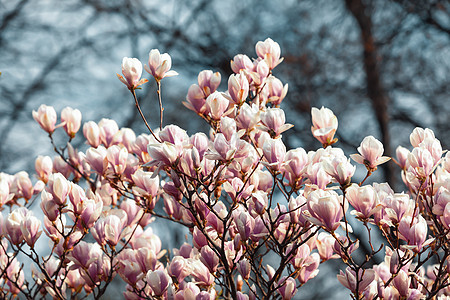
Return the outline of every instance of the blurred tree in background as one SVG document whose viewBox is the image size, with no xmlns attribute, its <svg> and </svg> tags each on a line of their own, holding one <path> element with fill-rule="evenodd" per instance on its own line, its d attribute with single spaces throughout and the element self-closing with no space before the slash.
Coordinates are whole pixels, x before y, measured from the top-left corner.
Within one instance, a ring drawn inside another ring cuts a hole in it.
<svg viewBox="0 0 450 300">
<path fill-rule="evenodd" d="M 54 106 L 58 111 L 68 105 L 80 109 L 86 121 L 112 117 L 123 127 L 130 127 L 139 132 L 146 131 L 130 97 L 116 77 L 123 56 L 136 57 L 146 63 L 149 49 L 156 48 L 173 56 L 173 67 L 180 75 L 163 83 L 162 90 L 165 109 L 164 124 L 175 123 L 191 133 L 202 128 L 203 123 L 191 122 L 193 113 L 181 106 L 189 86 L 197 81 L 197 74 L 205 68 L 221 72 L 223 88 L 231 74 L 230 59 L 239 52 L 255 58 L 254 44 L 269 37 L 280 44 L 285 61 L 275 72 L 289 87 L 288 95 L 282 104 L 287 113 L 287 120 L 295 126 L 285 138 L 287 147 L 304 147 L 307 151 L 320 147 L 311 135 L 311 107 L 325 106 L 333 110 L 339 120 L 338 136 L 340 144 L 347 154 L 354 153 L 364 136 L 372 134 L 383 142 L 387 155 L 394 155 L 397 144 L 408 144 L 410 131 L 416 126 L 432 128 L 444 146 L 449 149 L 450 133 L 449 77 L 450 71 L 450 2 L 437 0 L 297 0 L 236 0 L 226 1 L 194 0 L 154 1 L 124 0 L 42 0 L 9 0 L 0 2 L 0 138 L 0 171 L 13 173 L 21 169 L 32 170 L 35 155 L 51 152 L 50 145 L 31 117 L 31 111 L 43 103 Z M 157 127 L 159 120 L 155 85 L 147 85 L 138 95 L 152 126 Z M 390 162 L 382 174 L 385 180 L 394 183 L 395 179 L 390 176 L 394 164 Z"/>
</svg>

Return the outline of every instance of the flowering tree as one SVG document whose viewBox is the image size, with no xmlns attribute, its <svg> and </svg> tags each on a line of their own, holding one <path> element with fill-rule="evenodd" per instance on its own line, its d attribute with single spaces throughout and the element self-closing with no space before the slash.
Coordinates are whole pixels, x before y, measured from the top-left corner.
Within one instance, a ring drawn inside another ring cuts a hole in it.
<svg viewBox="0 0 450 300">
<path fill-rule="evenodd" d="M 101 297 L 117 274 L 127 285 L 123 295 L 128 299 L 291 299 L 305 283 L 318 275 L 320 264 L 331 259 L 341 259 L 348 267 L 336 277 L 355 299 L 449 299 L 450 245 L 450 155 L 444 151 L 432 130 L 417 128 L 410 135 L 412 151 L 398 147 L 396 164 L 400 167 L 408 192 L 396 193 L 385 183 L 364 184 L 380 164 L 392 159 L 383 155 L 383 144 L 371 136 L 366 137 L 351 158 L 368 172 L 362 183 L 352 182 L 356 167 L 335 144 L 338 121 L 332 110 L 312 108 L 312 135 L 323 145 L 319 150 L 307 152 L 301 148 L 286 150 L 281 134 L 291 128 L 280 105 L 287 93 L 288 87 L 275 77 L 273 71 L 283 60 L 279 45 L 270 39 L 256 44 L 257 60 L 239 53 L 231 62 L 232 74 L 228 79 L 228 91 L 218 92 L 221 75 L 208 70 L 200 72 L 197 83 L 190 87 L 184 105 L 193 111 L 210 126 L 209 136 L 199 132 L 190 136 L 182 129 L 174 125 L 163 126 L 162 79 L 178 74 L 171 69 L 171 57 L 156 50 L 150 50 L 148 64 L 144 68 L 156 80 L 160 125 L 157 131 L 149 126 L 141 110 L 136 92 L 148 79 L 141 79 L 143 67 L 138 59 L 124 57 L 119 79 L 126 85 L 149 132 L 137 135 L 129 128 L 118 128 L 116 121 L 108 119 L 85 123 L 82 130 L 89 148 L 83 153 L 71 145 L 81 126 L 81 111 L 67 107 L 60 114 L 61 122 L 57 125 L 57 113 L 53 108 L 42 104 L 32 116 L 48 134 L 56 153 L 56 157 L 38 156 L 35 164 L 38 181 L 33 184 L 27 172 L 0 175 L 0 282 L 3 297 L 41 298 L 46 295 L 60 299 L 82 296 Z M 190 229 L 191 241 L 170 252 L 161 249 L 161 242 L 149 226 L 154 217 L 167 219 Z M 50 244 L 50 253 L 37 253 L 36 242 L 45 237 Z M 68 136 L 68 143 L 60 147 L 53 133 L 62 128 Z M 352 224 L 367 231 L 368 240 L 358 240 L 352 233 Z M 29 208 L 37 200 L 44 215 L 42 223 Z M 361 243 L 368 244 L 369 252 L 361 259 L 354 255 Z M 25 276 L 26 268 L 18 259 L 23 257 L 31 261 L 31 276 Z M 379 252 L 385 256 L 383 263 L 375 264 L 374 258 Z M 162 202 L 163 212 L 156 209 L 157 201 Z M 276 256 L 277 265 L 267 263 Z"/>
</svg>

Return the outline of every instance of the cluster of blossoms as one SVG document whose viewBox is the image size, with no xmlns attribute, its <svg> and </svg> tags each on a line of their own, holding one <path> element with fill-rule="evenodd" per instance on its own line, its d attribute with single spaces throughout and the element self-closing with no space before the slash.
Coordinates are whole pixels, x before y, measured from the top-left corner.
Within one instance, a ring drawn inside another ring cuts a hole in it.
<svg viewBox="0 0 450 300">
<path fill-rule="evenodd" d="M 0 174 L 0 284 L 3 295 L 21 295 L 31 299 L 47 295 L 60 299 L 82 296 L 102 297 L 117 274 L 127 284 L 123 295 L 128 299 L 292 299 L 302 285 L 319 274 L 319 265 L 331 259 L 340 259 L 348 266 L 336 277 L 355 299 L 449 299 L 450 295 L 450 155 L 444 151 L 431 130 L 416 128 L 411 135 L 412 152 L 399 146 L 396 157 L 409 192 L 396 194 L 387 183 L 368 185 L 351 181 L 357 167 L 340 148 L 333 147 L 338 121 L 332 110 L 312 108 L 312 133 L 324 147 L 307 153 L 303 148 L 287 150 L 281 134 L 291 128 L 280 106 L 289 88 L 273 75 L 273 70 L 282 60 L 279 45 L 270 39 L 256 44 L 257 59 L 240 54 L 231 61 L 232 74 L 228 79 L 228 91 L 220 92 L 221 75 L 208 70 L 200 72 L 197 83 L 190 87 L 184 104 L 210 125 L 209 134 L 197 133 L 190 136 L 180 126 L 168 125 L 150 133 L 137 135 L 129 128 L 119 128 L 116 122 L 108 119 L 84 123 L 82 130 L 88 149 L 82 152 L 70 145 L 81 127 L 81 112 L 67 107 L 60 114 L 60 124 L 54 108 L 43 105 L 32 116 L 49 135 L 56 152 L 56 157 L 38 156 L 35 166 L 37 182 L 33 184 L 28 174 L 22 171 L 14 175 Z M 168 252 L 162 249 L 161 242 L 149 225 L 155 217 L 165 218 L 188 228 L 191 235 L 190 242 Z M 367 136 L 351 159 L 367 169 L 367 177 L 390 158 L 383 156 L 383 145 L 372 136 Z M 119 79 L 130 89 L 139 110 L 135 89 L 149 80 L 141 79 L 143 66 L 137 58 L 124 58 Z M 152 49 L 146 69 L 160 85 L 163 78 L 175 75 L 169 55 Z M 70 140 L 64 147 L 57 147 L 52 132 L 62 127 Z M 43 214 L 43 222 L 34 216 L 29 207 L 38 201 Z M 37 240 L 50 243 L 49 253 L 37 253 Z M 26 256 L 31 263 L 31 276 L 25 275 L 26 269 L 17 259 Z M 359 240 L 351 228 L 368 233 L 368 240 Z M 375 255 L 383 253 L 385 260 L 377 264 Z M 268 264 L 274 257 L 278 257 L 276 266 Z"/>
</svg>

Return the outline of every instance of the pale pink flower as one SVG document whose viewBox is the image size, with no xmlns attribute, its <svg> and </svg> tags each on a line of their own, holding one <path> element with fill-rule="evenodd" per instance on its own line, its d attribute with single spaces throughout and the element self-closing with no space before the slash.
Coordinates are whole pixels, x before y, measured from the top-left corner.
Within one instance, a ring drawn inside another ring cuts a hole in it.
<svg viewBox="0 0 450 300">
<path fill-rule="evenodd" d="M 229 106 L 230 102 L 222 93 L 216 91 L 207 97 L 206 101 L 206 105 L 209 112 L 209 116 L 214 120 L 218 120 L 224 116 L 225 116 Z"/>
<path fill-rule="evenodd" d="M 314 107 L 313 107 L 311 112 L 312 116 L 312 121 L 313 125 L 311 128 L 312 133 L 315 138 L 321 142 L 324 147 L 333 144 L 338 140 L 334 138 L 334 136 L 338 126 L 338 121 L 335 115 L 330 109 L 323 107 L 320 110 Z"/>
<path fill-rule="evenodd" d="M 242 211 L 239 215 L 234 218 L 236 226 L 240 235 L 242 240 L 248 240 L 252 232 L 255 225 L 255 221 L 253 217 L 247 212 L 246 211 Z"/>
<path fill-rule="evenodd" d="M 131 91 L 135 90 L 138 86 L 143 84 L 147 82 L 147 79 L 140 79 L 142 74 L 142 63 L 136 58 L 132 58 L 124 57 L 122 61 L 122 73 L 124 77 L 118 74 L 116 74 L 120 81 L 122 81 L 128 88 Z"/>
<path fill-rule="evenodd" d="M 376 170 L 377 166 L 386 162 L 390 160 L 390 157 L 382 156 L 383 152 L 384 152 L 384 148 L 381 142 L 376 139 L 372 136 L 366 136 L 363 140 L 357 150 L 358 150 L 359 154 L 354 154 L 350 155 L 353 160 L 358 163 L 365 165 L 368 170 L 372 171 Z"/>
<path fill-rule="evenodd" d="M 342 200 L 342 196 L 338 196 L 335 192 L 326 191 L 322 190 L 315 190 L 308 195 L 307 200 L 307 207 L 308 209 L 305 213 L 309 212 L 309 220 L 313 223 L 317 225 L 325 227 L 329 231 L 335 231 L 340 225 L 340 220 L 342 219 L 344 212 L 341 205 Z M 345 210 L 348 208 L 346 206 Z"/>
<path fill-rule="evenodd" d="M 424 179 L 428 178 L 434 170 L 435 164 L 433 157 L 429 151 L 429 150 L 424 147 L 416 147 L 408 156 L 408 160 L 409 166 L 408 171 L 411 171 L 415 176 L 419 178 Z"/>
<path fill-rule="evenodd" d="M 269 168 L 278 171 L 280 170 L 283 163 L 284 163 L 286 152 L 286 148 L 282 140 L 280 139 L 273 139 L 269 138 L 264 142 L 263 149 L 264 157 L 266 158 L 267 162 L 267 163 L 264 162 Z"/>
<path fill-rule="evenodd" d="M 116 133 L 118 133 L 119 129 L 118 125 L 117 124 L 114 120 L 103 118 L 98 124 L 98 126 L 100 130 L 100 137 L 101 141 L 105 146 L 106 147 L 113 145 L 113 140 Z"/>
<path fill-rule="evenodd" d="M 219 86 L 221 81 L 221 76 L 219 72 L 212 73 L 214 72 L 210 70 L 204 70 L 199 73 L 198 78 L 198 83 L 201 90 L 203 92 L 204 98 L 206 98 L 211 94 L 215 92 Z"/>
<path fill-rule="evenodd" d="M 406 170 L 408 167 L 408 158 L 410 151 L 407 149 L 401 146 L 398 146 L 396 150 L 397 161 L 400 167 L 404 170 Z"/>
<path fill-rule="evenodd" d="M 14 175 L 14 179 L 10 186 L 10 193 L 14 193 L 16 198 L 20 198 L 22 197 L 29 201 L 33 195 L 33 186 L 31 181 L 27 172 L 23 171 L 20 171 Z"/>
<path fill-rule="evenodd" d="M 80 216 L 81 224 L 80 229 L 87 228 L 91 228 L 100 216 L 102 212 L 103 206 L 103 202 L 101 201 L 96 201 L 92 199 L 87 199 L 81 202 L 81 211 Z"/>
<path fill-rule="evenodd" d="M 170 55 L 166 53 L 162 54 L 157 49 L 153 49 L 149 52 L 149 56 L 148 67 L 146 64 L 144 67 L 145 70 L 154 77 L 157 82 L 164 78 L 174 76 L 179 74 L 171 69 L 170 71 L 172 65 L 172 61 Z"/>
<path fill-rule="evenodd" d="M 412 220 L 412 216 L 405 216 L 400 220 L 399 225 L 398 231 L 401 239 L 407 241 L 408 245 L 412 246 L 411 248 L 415 251 L 419 252 L 425 245 L 429 244 L 430 240 L 426 241 L 428 228 L 426 221 L 420 214 Z"/>
<path fill-rule="evenodd" d="M 66 203 L 67 199 L 67 197 L 71 189 L 71 186 L 68 180 L 60 173 L 54 173 L 49 176 L 49 179 L 46 190 L 50 193 L 51 193 L 53 197 L 53 201 L 58 205 L 62 205 Z"/>
<path fill-rule="evenodd" d="M 379 204 L 377 194 L 373 187 L 368 185 L 360 187 L 356 184 L 353 184 L 347 189 L 345 194 L 346 198 L 349 202 L 356 210 L 351 212 L 358 217 L 364 219 L 368 219 L 372 215 L 383 207 Z"/>
<path fill-rule="evenodd" d="M 128 152 L 126 148 L 115 145 L 109 147 L 106 152 L 106 158 L 114 173 L 119 175 L 123 173 L 125 170 L 127 166 Z"/>
<path fill-rule="evenodd" d="M 186 97 L 186 101 L 188 102 L 183 102 L 183 105 L 187 107 L 189 109 L 197 113 L 198 114 L 202 114 L 207 112 L 206 103 L 206 98 L 203 91 L 201 89 L 198 85 L 194 84 L 192 84 L 188 90 L 187 96 Z"/>
<path fill-rule="evenodd" d="M 242 277 L 246 280 L 248 280 L 250 277 L 251 270 L 251 266 L 250 262 L 246 259 L 245 258 L 241 260 L 240 260 L 237 265 L 237 268 Z"/>
<path fill-rule="evenodd" d="M 219 258 L 215 252 L 208 246 L 205 246 L 201 248 L 200 255 L 200 260 L 208 269 L 211 273 L 212 273 L 216 272 L 219 264 Z"/>
<path fill-rule="evenodd" d="M 70 107 L 65 107 L 61 112 L 61 121 L 63 125 L 63 127 L 65 131 L 69 136 L 69 137 L 74 138 L 79 129 L 80 129 L 82 116 L 81 112 L 77 109 L 74 109 Z"/>
<path fill-rule="evenodd" d="M 254 104 L 250 105 L 246 103 L 243 103 L 240 109 L 239 115 L 236 118 L 236 122 L 239 129 L 244 129 L 248 131 L 249 131 L 254 128 L 260 119 L 259 117 L 260 115 L 259 113 L 260 111 L 258 106 Z"/>
<path fill-rule="evenodd" d="M 230 95 L 231 98 L 235 104 L 240 105 L 247 99 L 249 91 L 249 83 L 246 77 L 243 73 L 239 74 L 233 74 L 229 77 L 228 84 L 228 91 Z"/>
<path fill-rule="evenodd" d="M 214 282 L 214 277 L 205 265 L 199 260 L 193 260 L 190 264 L 191 271 L 191 275 L 195 280 L 196 284 L 202 286 L 206 287 L 211 286 Z"/>
<path fill-rule="evenodd" d="M 255 45 L 256 52 L 258 56 L 259 57 L 265 61 L 271 70 L 273 69 L 279 64 L 283 61 L 283 58 L 280 58 L 281 54 L 281 50 L 279 44 L 275 42 L 271 39 L 267 38 L 264 42 L 260 41 Z"/>
<path fill-rule="evenodd" d="M 215 137 L 214 143 L 213 145 L 214 149 L 209 149 L 205 155 L 206 159 L 227 161 L 231 160 L 234 156 L 237 150 L 237 144 L 239 138 L 237 134 L 233 134 L 229 141 L 228 141 L 222 133 L 218 133 Z"/>
<path fill-rule="evenodd" d="M 254 65 L 250 58 L 246 55 L 240 54 L 234 56 L 233 60 L 231 60 L 231 69 L 232 69 L 234 73 L 239 74 L 241 70 L 249 72 L 253 72 L 254 70 Z"/>
<path fill-rule="evenodd" d="M 432 130 L 427 128 L 425 129 L 418 127 L 416 127 L 410 135 L 410 140 L 411 144 L 413 147 L 417 147 L 426 139 L 435 139 L 435 135 L 433 131 Z"/>
<path fill-rule="evenodd" d="M 57 115 L 55 109 L 51 106 L 49 106 L 42 104 L 39 108 L 37 112 L 33 110 L 32 114 L 34 118 L 45 131 L 51 134 L 55 129 L 55 127 L 57 120 Z"/>
<path fill-rule="evenodd" d="M 132 175 L 132 179 L 135 185 L 133 187 L 133 191 L 138 194 L 142 196 L 149 196 L 156 197 L 158 193 L 159 183 L 159 177 L 151 172 L 146 172 L 141 169 L 139 169 Z"/>
<path fill-rule="evenodd" d="M 277 78 L 273 76 L 269 76 L 266 81 L 266 85 L 268 92 L 268 102 L 272 103 L 272 105 L 277 106 L 279 106 L 285 97 L 287 93 L 288 89 L 288 84 L 287 84 L 283 86 L 282 82 Z"/>
<path fill-rule="evenodd" d="M 36 158 L 35 163 L 35 168 L 38 178 L 41 180 L 45 183 L 47 183 L 49 175 L 52 174 L 53 168 L 53 162 L 50 156 L 41 156 L 41 155 Z"/>
<path fill-rule="evenodd" d="M 362 293 L 373 281 L 375 278 L 375 271 L 372 269 L 360 269 L 358 273 L 358 279 L 355 272 L 350 267 L 346 267 L 345 273 L 341 270 L 339 275 L 336 276 L 339 282 L 351 291 L 355 293 L 357 285 L 357 279 L 359 282 L 358 293 Z"/>
<path fill-rule="evenodd" d="M 262 130 L 267 131 L 273 138 L 277 137 L 282 133 L 287 130 L 293 127 L 294 125 L 285 123 L 285 114 L 283 110 L 279 108 L 269 108 L 262 112 L 261 111 L 260 116 L 261 122 L 263 126 L 261 126 Z"/>
<path fill-rule="evenodd" d="M 85 159 L 87 163 L 91 166 L 92 169 L 100 175 L 103 175 L 107 169 L 108 165 L 107 155 L 107 151 L 105 147 L 101 146 L 96 147 L 98 148 L 90 148 L 86 151 L 86 155 Z"/>
<path fill-rule="evenodd" d="M 10 242 L 15 245 L 18 246 L 24 239 L 22 231 L 22 224 L 28 217 L 32 216 L 32 212 L 28 210 L 28 209 L 24 207 L 14 209 L 3 222 L 5 227 L 4 230 L 6 229 L 5 233 L 7 233 L 9 237 Z"/>
<path fill-rule="evenodd" d="M 284 169 L 284 173 L 285 177 L 289 180 L 290 185 L 294 187 L 297 182 L 301 179 L 306 170 L 305 169 L 308 163 L 308 158 L 306 152 L 303 148 L 298 148 L 287 151 L 285 158 Z"/>
<path fill-rule="evenodd" d="M 107 243 L 112 246 L 116 246 L 119 241 L 122 237 L 123 229 L 125 228 L 127 221 L 126 213 L 122 210 L 113 210 L 110 214 L 103 218 L 98 219 L 93 228 L 92 233 L 94 238 L 100 245 L 104 245 Z"/>
<path fill-rule="evenodd" d="M 159 297 L 163 295 L 171 283 L 171 281 L 169 277 L 164 271 L 160 270 L 155 270 L 157 271 L 148 271 L 146 278 L 147 283 L 149 284 L 154 294 Z"/>
<path fill-rule="evenodd" d="M 331 235 L 327 233 L 323 232 L 320 232 L 318 236 L 316 242 L 317 249 L 321 259 L 326 261 L 330 259 L 339 258 L 339 255 L 335 254 L 334 251 L 333 247 L 335 243 L 335 238 Z"/>
<path fill-rule="evenodd" d="M 30 213 L 21 221 L 20 228 L 24 239 L 29 246 L 33 248 L 37 240 L 40 236 L 42 232 L 40 229 L 41 223 L 41 221 Z"/>
<path fill-rule="evenodd" d="M 279 281 L 278 283 L 279 287 L 278 286 L 277 290 L 280 294 L 283 300 L 289 300 L 293 298 L 297 291 L 295 279 L 291 277 L 289 277 L 283 276 Z"/>
<path fill-rule="evenodd" d="M 354 175 L 357 166 L 353 166 L 350 162 L 350 159 L 348 159 L 344 156 L 336 156 L 331 159 L 324 159 L 322 162 L 324 170 L 331 176 L 343 187 L 344 187 L 350 184 L 352 176 Z"/>
<path fill-rule="evenodd" d="M 397 275 L 393 280 L 393 284 L 394 286 L 398 291 L 401 297 L 407 298 L 411 280 L 411 279 L 408 275 L 404 270 L 400 270 Z"/>
<path fill-rule="evenodd" d="M 83 133 L 89 145 L 95 148 L 99 146 L 101 142 L 100 135 L 100 129 L 96 122 L 90 121 L 83 125 Z"/>
</svg>

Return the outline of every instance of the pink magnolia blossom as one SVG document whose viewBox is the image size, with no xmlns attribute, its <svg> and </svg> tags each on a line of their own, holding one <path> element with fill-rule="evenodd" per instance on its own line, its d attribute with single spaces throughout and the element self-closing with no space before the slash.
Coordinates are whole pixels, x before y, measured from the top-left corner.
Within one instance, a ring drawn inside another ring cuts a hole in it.
<svg viewBox="0 0 450 300">
<path fill-rule="evenodd" d="M 278 284 L 279 286 L 277 290 L 280 294 L 283 300 L 289 300 L 293 298 L 297 291 L 295 279 L 291 277 L 288 277 L 284 276 L 279 280 Z"/>
<path fill-rule="evenodd" d="M 49 176 L 49 180 L 46 188 L 48 192 L 52 194 L 54 202 L 59 205 L 62 205 L 66 203 L 68 194 L 69 194 L 71 187 L 71 186 L 68 180 L 60 173 L 54 173 Z"/>
<path fill-rule="evenodd" d="M 77 109 L 74 109 L 70 107 L 66 107 L 62 110 L 61 115 L 61 121 L 63 125 L 63 127 L 65 131 L 69 136 L 69 137 L 74 138 L 79 129 L 80 129 L 82 116 L 81 112 Z"/>
<path fill-rule="evenodd" d="M 99 146 L 101 142 L 100 135 L 100 129 L 96 122 L 90 121 L 86 122 L 83 126 L 83 134 L 87 141 L 86 142 L 91 146 L 95 148 Z"/>
<path fill-rule="evenodd" d="M 106 152 L 106 158 L 108 162 L 115 174 L 119 175 L 123 173 L 125 170 L 127 166 L 128 152 L 126 148 L 125 147 L 121 147 L 117 145 L 112 145 L 114 146 L 109 147 Z"/>
<path fill-rule="evenodd" d="M 164 78 L 178 75 L 178 73 L 172 70 L 170 70 L 172 65 L 172 61 L 170 55 L 166 53 L 162 54 L 156 49 L 152 49 L 149 53 L 148 67 L 146 64 L 144 67 L 145 70 L 154 77 L 157 82 Z"/>
<path fill-rule="evenodd" d="M 427 128 L 425 129 L 418 127 L 416 127 L 410 135 L 410 140 L 411 144 L 413 147 L 417 147 L 426 139 L 435 139 L 435 135 L 433 131 L 432 130 Z"/>
<path fill-rule="evenodd" d="M 281 52 L 279 44 L 275 42 L 271 39 L 267 38 L 264 42 L 260 41 L 256 44 L 256 53 L 262 60 L 263 58 L 271 70 L 273 69 L 284 60 L 282 59 L 284 58 L 280 58 L 281 54 Z"/>
<path fill-rule="evenodd" d="M 322 190 L 315 190 L 308 195 L 307 200 L 307 206 L 309 214 L 310 215 L 309 220 L 313 223 L 317 225 L 325 227 L 328 231 L 335 231 L 339 226 L 344 213 L 341 204 L 342 200 L 342 196 L 338 196 L 335 192 L 331 192 Z"/>
<path fill-rule="evenodd" d="M 283 110 L 279 108 L 268 108 L 267 110 L 260 113 L 261 122 L 263 126 L 261 128 L 269 133 L 273 138 L 278 137 L 282 133 L 287 130 L 294 126 L 291 124 L 285 124 L 285 114 Z"/>
<path fill-rule="evenodd" d="M 363 140 L 357 150 L 358 150 L 359 154 L 352 154 L 351 157 L 356 163 L 364 164 L 368 170 L 372 171 L 376 170 L 377 166 L 386 162 L 390 160 L 390 157 L 382 156 L 383 152 L 384 152 L 384 148 L 381 142 L 376 139 L 372 136 L 366 136 Z"/>
<path fill-rule="evenodd" d="M 348 159 L 344 156 L 337 156 L 331 159 L 324 159 L 322 163 L 325 171 L 327 173 L 331 176 L 343 187 L 344 187 L 350 184 L 352 176 L 354 175 L 357 166 L 353 166 L 350 162 L 350 159 Z"/>
<path fill-rule="evenodd" d="M 406 241 L 412 250 L 419 252 L 423 247 L 431 242 L 431 240 L 426 241 L 428 229 L 427 223 L 425 219 L 420 215 L 419 215 L 412 220 L 412 216 L 405 216 L 400 220 L 399 225 L 398 231 L 399 231 L 400 238 Z"/>
<path fill-rule="evenodd" d="M 37 112 L 33 110 L 32 114 L 35 121 L 38 122 L 41 127 L 47 132 L 51 134 L 55 130 L 57 119 L 57 115 L 55 109 L 51 106 L 49 106 L 42 104 L 39 108 Z"/>
<path fill-rule="evenodd" d="M 282 165 L 284 162 L 286 154 L 286 148 L 282 140 L 280 139 L 272 139 L 270 138 L 264 142 L 263 149 L 264 157 L 265 157 L 267 161 L 266 165 L 271 169 L 276 171 L 280 170 Z"/>
<path fill-rule="evenodd" d="M 22 198 L 22 197 L 28 200 L 33 196 L 34 190 L 32 183 L 27 172 L 23 171 L 20 171 L 14 175 L 13 180 L 10 186 L 10 193 L 14 193 L 16 198 Z"/>
<path fill-rule="evenodd" d="M 108 147 L 114 144 L 114 142 L 113 144 L 115 134 L 117 134 L 119 130 L 119 128 L 116 122 L 116 121 L 109 119 L 103 118 L 98 124 L 98 126 L 100 130 L 100 138 L 105 147 Z"/>
<path fill-rule="evenodd" d="M 203 92 L 204 98 L 206 98 L 210 95 L 216 91 L 220 84 L 221 80 L 221 76 L 219 72 L 214 72 L 210 70 L 204 70 L 199 73 L 198 78 L 198 83 L 201 90 Z"/>
<path fill-rule="evenodd" d="M 124 57 L 122 61 L 122 72 L 123 76 L 116 74 L 120 81 L 126 85 L 130 91 L 133 91 L 139 86 L 149 81 L 146 79 L 140 79 L 142 74 L 142 63 L 136 58 L 132 58 Z"/>
<path fill-rule="evenodd" d="M 50 175 L 53 171 L 53 162 L 50 156 L 38 156 L 35 161 L 35 168 L 38 178 L 44 182 L 46 184 Z"/>
<path fill-rule="evenodd" d="M 288 84 L 287 84 L 283 86 L 282 82 L 277 78 L 273 76 L 269 76 L 266 81 L 266 84 L 268 92 L 268 102 L 272 103 L 272 105 L 277 106 L 279 106 L 285 97 L 287 93 L 288 89 Z"/>
<path fill-rule="evenodd" d="M 338 126 L 338 121 L 335 115 L 330 109 L 323 107 L 320 110 L 314 107 L 313 107 L 311 112 L 312 116 L 312 121 L 313 125 L 311 128 L 312 133 L 315 138 L 321 142 L 324 147 L 333 144 L 338 140 L 333 137 L 336 131 Z"/>
<path fill-rule="evenodd" d="M 362 293 L 373 281 L 375 278 L 375 271 L 372 269 L 360 269 L 358 273 L 358 278 L 355 272 L 350 267 L 346 267 L 345 273 L 341 270 L 339 275 L 336 276 L 339 282 L 351 291 L 356 293 L 357 282 L 359 280 L 358 293 Z"/>
<path fill-rule="evenodd" d="M 351 211 L 358 217 L 364 219 L 368 219 L 372 215 L 378 210 L 382 209 L 382 205 L 379 204 L 377 194 L 373 187 L 368 185 L 360 187 L 356 184 L 352 184 L 346 191 L 346 198 L 349 202 L 355 209 L 355 212 Z"/>
<path fill-rule="evenodd" d="M 228 112 L 227 112 L 230 102 L 222 93 L 216 91 L 207 97 L 206 102 L 206 107 L 208 108 L 209 114 L 210 117 L 215 120 L 219 120 L 224 116 L 228 114 Z"/>
<path fill-rule="evenodd" d="M 238 74 L 242 71 L 241 70 L 249 72 L 253 72 L 254 70 L 254 65 L 250 58 L 247 55 L 239 54 L 235 56 L 234 57 L 232 61 L 231 59 L 231 67 L 234 73 Z"/>
<path fill-rule="evenodd" d="M 98 146 L 97 148 L 89 148 L 86 152 L 86 158 L 85 156 L 86 161 L 91 167 L 92 169 L 100 175 L 104 175 L 107 169 L 108 165 L 107 152 L 106 148 L 102 146 Z"/>
<path fill-rule="evenodd" d="M 161 270 L 158 270 L 154 271 L 148 271 L 146 278 L 147 283 L 149 284 L 154 294 L 159 297 L 163 296 L 169 285 L 170 284 L 171 284 L 169 276 L 163 271 Z"/>
<path fill-rule="evenodd" d="M 240 105 L 247 99 L 249 91 L 249 83 L 246 77 L 243 73 L 239 74 L 233 74 L 229 77 L 228 84 L 228 91 L 230 95 L 231 98 L 235 104 Z"/>
</svg>

